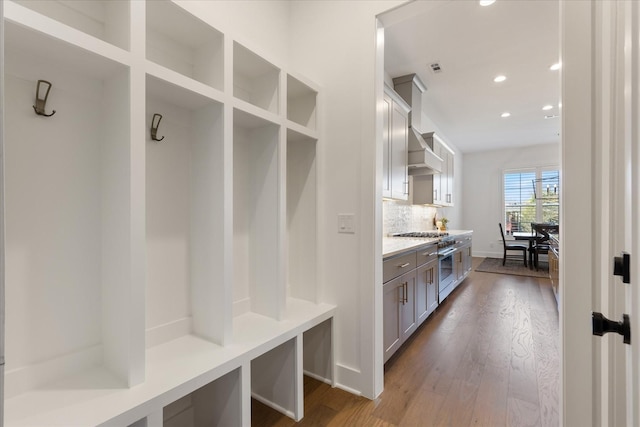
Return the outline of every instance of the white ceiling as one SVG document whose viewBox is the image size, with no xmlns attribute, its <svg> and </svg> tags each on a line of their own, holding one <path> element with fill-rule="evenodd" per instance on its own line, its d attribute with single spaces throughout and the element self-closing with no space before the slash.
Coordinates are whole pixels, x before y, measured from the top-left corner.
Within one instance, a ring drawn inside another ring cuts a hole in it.
<svg viewBox="0 0 640 427">
<path fill-rule="evenodd" d="M 428 88 L 423 97 L 424 114 L 432 120 L 444 138 L 464 152 L 478 151 L 559 142 L 560 118 L 544 119 L 545 115 L 558 115 L 560 95 L 559 72 L 549 70 L 550 65 L 559 61 L 559 8 L 557 0 L 498 0 L 491 6 L 483 7 L 475 0 L 454 0 L 445 2 L 426 14 L 416 14 L 410 18 L 385 27 L 385 70 L 392 78 L 413 73 L 418 74 Z M 443 70 L 440 74 L 433 73 L 428 65 L 437 61 Z M 493 78 L 500 74 L 508 76 L 504 83 L 494 83 Z M 542 107 L 549 104 L 555 107 L 549 111 L 543 111 Z M 510 118 L 501 118 L 501 112 L 511 112 Z M 419 129 L 426 132 L 432 129 Z"/>
</svg>

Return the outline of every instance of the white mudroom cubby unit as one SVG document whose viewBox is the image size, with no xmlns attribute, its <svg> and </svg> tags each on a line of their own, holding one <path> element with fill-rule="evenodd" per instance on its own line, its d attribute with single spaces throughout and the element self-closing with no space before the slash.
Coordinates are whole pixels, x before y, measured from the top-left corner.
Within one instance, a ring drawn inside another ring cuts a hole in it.
<svg viewBox="0 0 640 427">
<path fill-rule="evenodd" d="M 303 372 L 329 383 L 334 383 L 333 342 L 335 306 L 325 303 L 317 263 L 321 234 L 318 230 L 318 168 L 321 124 L 318 118 L 320 89 L 300 76 L 294 77 L 228 34 L 224 34 L 171 1 L 13 1 L 3 1 L 4 59 L 3 215 L 5 219 L 4 278 L 6 293 L 4 426 L 250 426 L 252 389 L 264 402 L 298 419 L 303 415 Z M 47 82 L 37 94 L 37 80 L 49 81 L 51 88 L 43 107 Z M 273 396 L 264 391 L 269 385 L 279 387 Z M 278 376 L 264 376 L 273 368 Z"/>
</svg>

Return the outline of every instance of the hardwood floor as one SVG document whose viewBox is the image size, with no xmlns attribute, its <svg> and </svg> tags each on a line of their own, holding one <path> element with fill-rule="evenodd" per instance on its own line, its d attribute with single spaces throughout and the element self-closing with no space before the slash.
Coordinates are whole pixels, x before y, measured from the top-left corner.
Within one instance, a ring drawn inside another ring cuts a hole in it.
<svg viewBox="0 0 640 427">
<path fill-rule="evenodd" d="M 477 272 L 473 272 L 385 365 L 385 390 L 378 399 L 371 401 L 305 377 L 305 417 L 299 424 L 255 401 L 252 406 L 252 426 L 492 426 L 559 426 L 559 338 L 558 315 L 549 280 L 536 278 Z M 473 258 L 474 269 L 483 259 Z"/>
</svg>

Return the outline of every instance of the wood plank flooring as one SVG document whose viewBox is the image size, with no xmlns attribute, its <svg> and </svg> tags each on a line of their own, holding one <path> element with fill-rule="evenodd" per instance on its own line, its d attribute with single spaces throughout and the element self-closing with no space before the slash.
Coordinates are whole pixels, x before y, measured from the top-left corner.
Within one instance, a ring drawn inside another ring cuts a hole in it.
<svg viewBox="0 0 640 427">
<path fill-rule="evenodd" d="M 385 390 L 378 399 L 371 401 L 305 377 L 305 417 L 298 423 L 255 401 L 252 406 L 252 426 L 395 426 L 559 426 L 559 338 L 558 315 L 549 280 L 536 278 L 473 272 L 385 365 Z M 473 258 L 473 268 L 481 262 L 482 258 Z"/>
</svg>

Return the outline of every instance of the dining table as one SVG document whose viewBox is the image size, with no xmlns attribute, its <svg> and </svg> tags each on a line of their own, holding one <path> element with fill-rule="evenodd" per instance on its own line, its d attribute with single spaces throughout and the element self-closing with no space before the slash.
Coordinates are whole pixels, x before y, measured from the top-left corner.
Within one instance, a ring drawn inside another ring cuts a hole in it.
<svg viewBox="0 0 640 427">
<path fill-rule="evenodd" d="M 512 235 L 515 240 L 528 240 L 529 244 L 529 264 L 530 268 L 533 268 L 533 247 L 536 240 L 544 235 L 547 237 L 549 232 L 553 231 L 558 232 L 558 225 L 554 224 L 536 223 L 532 223 L 532 231 L 513 232 Z"/>
</svg>

